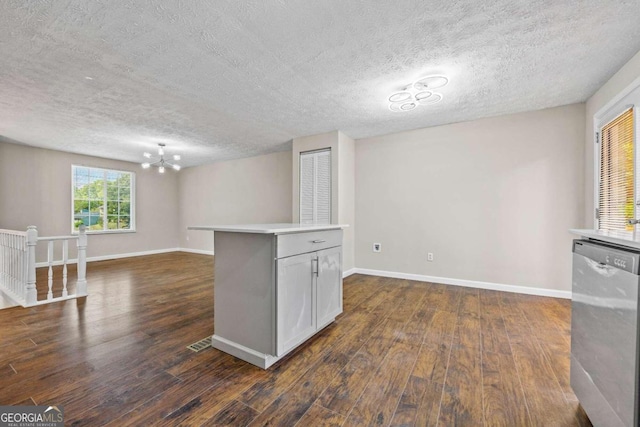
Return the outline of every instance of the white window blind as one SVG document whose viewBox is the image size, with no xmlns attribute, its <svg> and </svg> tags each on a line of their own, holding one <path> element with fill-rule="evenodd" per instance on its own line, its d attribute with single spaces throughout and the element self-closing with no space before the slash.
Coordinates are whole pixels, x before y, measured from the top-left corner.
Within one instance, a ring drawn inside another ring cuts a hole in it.
<svg viewBox="0 0 640 427">
<path fill-rule="evenodd" d="M 308 152 L 300 154 L 300 223 L 305 224 L 327 224 L 331 222 L 331 149 L 318 151 Z"/>
<path fill-rule="evenodd" d="M 633 109 L 629 109 L 602 127 L 600 131 L 600 163 L 598 217 L 598 228 L 605 230 L 633 230 L 633 226 L 628 224 L 628 219 L 635 219 L 634 172 L 634 118 Z"/>
</svg>

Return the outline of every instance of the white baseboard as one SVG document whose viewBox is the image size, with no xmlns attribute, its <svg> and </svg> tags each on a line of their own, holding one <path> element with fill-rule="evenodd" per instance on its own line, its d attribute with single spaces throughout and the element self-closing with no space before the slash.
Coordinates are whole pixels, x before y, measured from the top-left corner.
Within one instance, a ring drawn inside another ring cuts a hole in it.
<svg viewBox="0 0 640 427">
<path fill-rule="evenodd" d="M 357 268 L 353 267 L 355 268 L 348 269 L 350 270 L 343 271 L 343 278 L 345 278 L 353 274 L 357 273 Z"/>
<path fill-rule="evenodd" d="M 130 253 L 117 254 L 101 256 L 93 257 L 88 257 L 87 260 L 88 262 L 108 260 L 116 259 L 133 257 L 159 254 L 180 251 L 180 248 L 165 248 L 167 249 L 162 249 L 145 251 Z"/>
<path fill-rule="evenodd" d="M 190 253 L 201 254 L 205 255 L 209 255 L 213 256 L 214 255 L 214 251 L 202 250 L 198 249 L 184 248 L 179 248 L 180 251 Z"/>
<path fill-rule="evenodd" d="M 172 252 L 180 251 L 180 248 L 168 248 L 164 249 L 161 249 L 137 252 L 129 253 L 116 254 L 97 256 L 91 257 L 87 257 L 87 262 L 101 261 L 108 260 L 141 256 L 158 254 Z M 36 262 L 36 268 L 44 267 L 48 266 L 48 262 Z M 77 264 L 77 258 L 67 260 L 67 264 Z M 57 260 L 52 263 L 53 266 L 58 266 L 63 264 L 61 260 Z"/>
<path fill-rule="evenodd" d="M 442 284 L 460 286 L 500 291 L 516 293 L 543 296 L 567 299 L 571 299 L 571 291 L 567 291 L 521 286 L 469 280 L 432 276 L 395 272 L 367 269 L 359 268 L 355 268 L 353 273 L 376 276 L 386 277 L 426 282 L 438 283 Z"/>
<path fill-rule="evenodd" d="M 278 357 L 258 352 L 254 350 L 237 343 L 214 334 L 212 338 L 212 347 L 225 352 L 259 367 L 263 369 L 266 369 L 279 360 L 282 356 Z"/>
<path fill-rule="evenodd" d="M 495 283 L 443 277 L 422 275 L 361 268 L 352 268 L 343 272 L 343 279 L 353 274 L 360 274 L 417 281 L 484 289 L 516 293 L 551 297 L 567 299 L 571 299 L 571 291 L 566 291 Z M 128 253 L 88 257 L 87 262 L 99 261 L 133 257 L 158 254 L 178 251 L 199 254 L 210 255 L 214 255 L 213 251 L 185 248 L 169 248 L 162 249 Z M 35 264 L 37 268 L 48 266 L 48 262 L 39 262 Z M 62 265 L 62 260 L 57 260 L 51 264 L 55 266 Z M 76 264 L 78 259 L 70 259 L 67 264 Z"/>
</svg>

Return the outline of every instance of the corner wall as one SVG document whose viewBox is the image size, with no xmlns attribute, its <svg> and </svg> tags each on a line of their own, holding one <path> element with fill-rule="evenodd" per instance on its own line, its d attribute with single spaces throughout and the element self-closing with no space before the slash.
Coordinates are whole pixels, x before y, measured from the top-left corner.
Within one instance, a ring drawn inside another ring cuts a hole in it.
<svg viewBox="0 0 640 427">
<path fill-rule="evenodd" d="M 331 223 L 349 225 L 343 231 L 343 273 L 350 274 L 355 267 L 355 252 L 354 248 L 355 234 L 355 141 L 340 131 L 334 131 L 321 134 L 293 139 L 292 150 L 292 218 L 294 223 L 298 223 L 300 219 L 299 176 L 299 165 L 300 153 L 327 148 L 331 148 L 331 178 L 332 182 L 331 195 Z"/>
<path fill-rule="evenodd" d="M 346 274 L 352 269 L 356 267 L 355 258 L 355 235 L 357 227 L 355 223 L 355 141 L 343 133 L 339 131 L 338 136 L 339 141 L 338 145 L 339 153 L 338 165 L 339 171 L 339 202 L 338 223 L 350 225 L 344 230 L 343 249 L 343 270 Z"/>
<path fill-rule="evenodd" d="M 292 189 L 292 152 L 279 152 L 277 153 L 216 163 L 183 169 L 179 176 L 179 225 L 178 230 L 181 248 L 194 251 L 213 253 L 213 233 L 204 231 L 188 231 L 187 226 L 202 225 L 253 223 L 291 223 Z"/>
<path fill-rule="evenodd" d="M 478 120 L 358 140 L 356 144 L 356 168 L 355 221 L 357 225 L 355 255 L 358 269 L 405 273 L 440 278 L 565 291 L 571 290 L 571 236 L 567 230 L 580 224 L 582 218 L 585 111 L 584 103 L 550 109 Z M 373 242 L 382 243 L 382 253 L 372 253 Z M 428 252 L 434 253 L 434 262 L 427 262 Z"/>
<path fill-rule="evenodd" d="M 102 257 L 121 254 L 174 249 L 178 247 L 177 215 L 178 186 L 177 174 L 171 172 L 161 175 L 155 171 L 142 169 L 138 164 L 0 142 L 0 228 L 24 230 L 30 225 L 36 225 L 40 236 L 71 235 L 71 168 L 72 164 L 131 171 L 136 173 L 136 233 L 100 234 L 90 234 L 87 257 Z M 70 246 L 70 258 L 75 258 L 75 244 Z M 58 260 L 60 250 L 57 246 L 55 255 Z M 38 261 L 45 261 L 39 251 Z"/>
</svg>

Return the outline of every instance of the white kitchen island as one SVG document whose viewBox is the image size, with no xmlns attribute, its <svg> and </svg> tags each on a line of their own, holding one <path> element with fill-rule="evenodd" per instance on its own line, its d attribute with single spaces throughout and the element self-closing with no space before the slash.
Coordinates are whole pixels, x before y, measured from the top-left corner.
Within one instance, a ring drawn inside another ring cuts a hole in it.
<svg viewBox="0 0 640 427">
<path fill-rule="evenodd" d="M 227 225 L 193 226 L 187 229 L 211 231 L 215 232 L 214 245 L 214 333 L 211 346 L 262 368 L 267 368 L 329 324 L 342 312 L 342 229 L 346 225 L 256 224 L 243 225 Z"/>
</svg>

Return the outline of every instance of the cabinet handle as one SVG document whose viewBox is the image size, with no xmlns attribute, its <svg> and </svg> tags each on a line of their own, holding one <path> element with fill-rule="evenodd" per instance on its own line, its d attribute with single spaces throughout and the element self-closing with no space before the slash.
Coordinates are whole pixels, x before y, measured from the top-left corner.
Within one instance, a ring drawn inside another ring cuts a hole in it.
<svg viewBox="0 0 640 427">
<path fill-rule="evenodd" d="M 312 274 L 314 274 L 317 276 L 319 276 L 319 261 L 316 257 L 316 259 L 312 259 Z"/>
<path fill-rule="evenodd" d="M 320 239 L 316 240 L 313 240 L 312 243 L 322 243 L 326 242 L 326 240 Z"/>
</svg>

